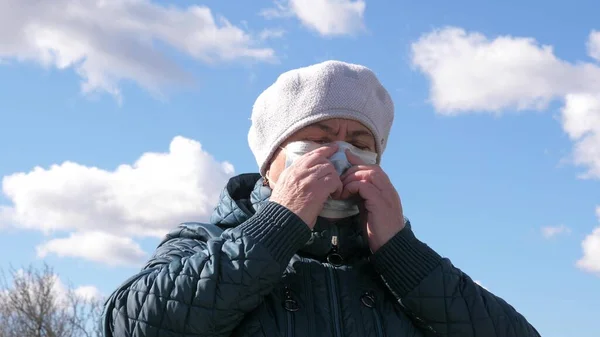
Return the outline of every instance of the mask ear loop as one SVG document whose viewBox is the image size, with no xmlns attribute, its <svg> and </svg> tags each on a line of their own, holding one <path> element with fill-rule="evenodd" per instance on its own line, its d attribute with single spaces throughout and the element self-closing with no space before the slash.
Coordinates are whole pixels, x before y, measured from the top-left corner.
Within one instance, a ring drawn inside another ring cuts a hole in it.
<svg viewBox="0 0 600 337">
<path fill-rule="evenodd" d="M 263 186 L 268 187 L 270 186 L 270 181 L 269 176 L 270 170 L 267 170 L 263 178 Z M 279 149 L 285 153 L 287 157 L 286 149 L 285 147 L 279 146 L 278 147 Z"/>
</svg>

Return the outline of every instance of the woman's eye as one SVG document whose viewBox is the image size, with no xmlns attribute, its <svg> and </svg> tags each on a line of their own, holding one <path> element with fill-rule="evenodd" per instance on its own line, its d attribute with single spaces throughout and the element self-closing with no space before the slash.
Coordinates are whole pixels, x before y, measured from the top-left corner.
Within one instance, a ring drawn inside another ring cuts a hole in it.
<svg viewBox="0 0 600 337">
<path fill-rule="evenodd" d="M 363 150 L 370 150 L 369 146 L 367 146 L 363 144 L 357 144 L 353 143 L 352 145 L 357 148 Z"/>
<path fill-rule="evenodd" d="M 308 140 L 319 144 L 326 144 L 330 142 L 330 140 L 328 139 L 310 139 Z"/>
</svg>

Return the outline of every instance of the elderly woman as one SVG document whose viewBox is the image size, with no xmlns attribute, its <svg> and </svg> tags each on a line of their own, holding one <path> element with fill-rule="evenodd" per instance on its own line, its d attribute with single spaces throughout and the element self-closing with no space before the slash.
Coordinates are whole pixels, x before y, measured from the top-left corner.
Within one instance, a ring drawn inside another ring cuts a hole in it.
<svg viewBox="0 0 600 337">
<path fill-rule="evenodd" d="M 394 113 L 392 99 L 371 70 L 362 66 L 333 61 L 285 72 L 258 97 L 252 112 L 252 124 L 248 136 L 250 147 L 258 163 L 260 174 L 242 174 L 228 181 L 209 224 L 185 222 L 168 234 L 143 269 L 120 286 L 106 302 L 102 323 L 105 337 L 138 336 L 379 336 L 533 337 L 540 336 L 521 314 L 500 298 L 480 287 L 468 276 L 415 237 L 410 224 L 404 217 L 399 195 L 379 164 L 387 144 Z"/>
</svg>

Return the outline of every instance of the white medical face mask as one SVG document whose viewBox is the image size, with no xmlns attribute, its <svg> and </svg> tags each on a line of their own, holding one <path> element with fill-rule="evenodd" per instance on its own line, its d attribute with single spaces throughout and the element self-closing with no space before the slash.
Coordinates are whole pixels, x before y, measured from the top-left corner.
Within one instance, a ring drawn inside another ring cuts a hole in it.
<svg viewBox="0 0 600 337">
<path fill-rule="evenodd" d="M 345 151 L 347 150 L 358 157 L 367 164 L 376 164 L 377 160 L 377 153 L 366 150 L 362 150 L 346 142 L 341 141 L 337 141 L 338 149 L 329 159 L 332 163 L 340 176 L 353 165 L 348 161 Z M 359 213 L 359 208 L 355 201 L 351 200 L 336 200 L 329 198 L 326 202 L 320 216 L 327 218 L 337 219 L 349 217 Z M 301 156 L 307 153 L 323 146 L 323 145 L 315 142 L 307 141 L 298 141 L 287 144 L 284 149 L 286 156 L 286 160 L 285 167 L 288 167 Z"/>
</svg>

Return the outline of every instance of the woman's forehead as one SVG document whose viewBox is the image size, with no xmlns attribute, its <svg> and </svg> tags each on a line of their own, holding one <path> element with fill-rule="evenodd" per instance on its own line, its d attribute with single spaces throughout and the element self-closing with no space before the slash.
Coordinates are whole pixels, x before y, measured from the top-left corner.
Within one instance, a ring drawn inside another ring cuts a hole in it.
<svg viewBox="0 0 600 337">
<path fill-rule="evenodd" d="M 346 134 L 355 136 L 366 135 L 373 136 L 369 129 L 361 123 L 357 121 L 353 120 L 338 118 L 334 118 L 326 120 L 317 122 L 309 125 L 298 131 L 301 132 L 311 130 L 320 130 L 329 133 L 337 135 L 340 131 L 340 129 L 344 129 Z"/>
</svg>

